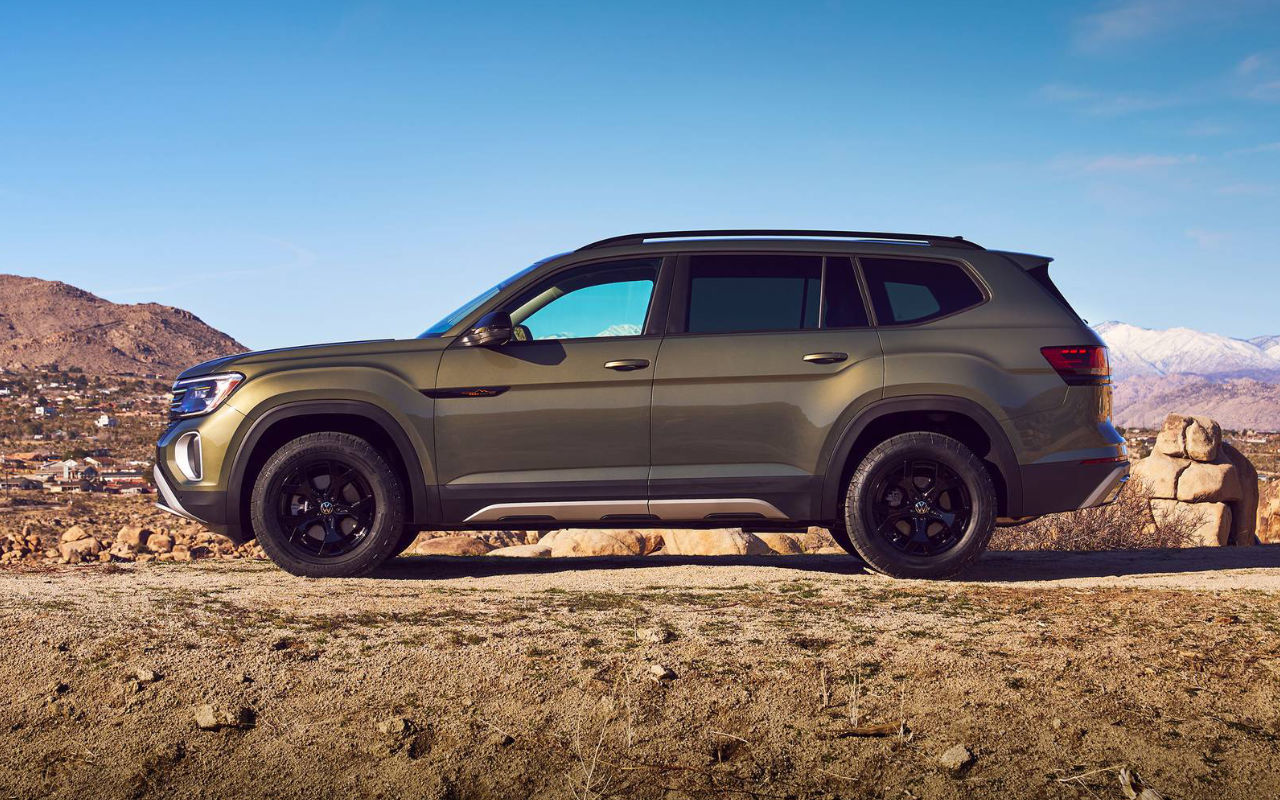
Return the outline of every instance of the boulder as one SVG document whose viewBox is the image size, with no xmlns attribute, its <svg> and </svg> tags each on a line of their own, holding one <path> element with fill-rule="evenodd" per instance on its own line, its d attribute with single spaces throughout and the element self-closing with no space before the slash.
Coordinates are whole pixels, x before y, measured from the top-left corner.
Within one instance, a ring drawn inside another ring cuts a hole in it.
<svg viewBox="0 0 1280 800">
<path fill-rule="evenodd" d="M 800 536 L 788 533 L 780 533 L 763 532 L 753 534 L 765 543 L 773 553 L 781 555 L 790 555 L 803 554 L 805 550 Z"/>
<path fill-rule="evenodd" d="M 1212 462 L 1217 459 L 1221 442 L 1221 428 L 1217 422 L 1207 417 L 1195 416 L 1190 418 L 1183 437 L 1187 455 L 1192 460 L 1204 462 Z"/>
<path fill-rule="evenodd" d="M 147 537 L 145 545 L 147 551 L 154 554 L 160 554 L 169 553 L 174 548 L 174 540 L 172 536 L 166 533 L 154 533 Z"/>
<path fill-rule="evenodd" d="M 193 560 L 191 549 L 185 545 L 175 545 L 172 549 L 171 553 L 174 561 L 183 562 L 189 562 Z"/>
<path fill-rule="evenodd" d="M 1150 456 L 1135 463 L 1131 469 L 1131 479 L 1135 484 L 1143 487 L 1144 494 L 1149 497 L 1172 499 L 1177 499 L 1177 487 L 1179 475 L 1192 463 L 1187 459 L 1168 456 L 1155 450 Z"/>
<path fill-rule="evenodd" d="M 553 532 L 538 544 L 546 545 L 550 539 L 551 555 L 555 557 L 622 556 L 631 555 L 643 555 L 648 544 L 644 535 L 638 531 L 627 530 L 566 529 Z"/>
<path fill-rule="evenodd" d="M 1193 460 L 1180 474 L 1177 480 L 1177 490 L 1176 499 L 1185 502 L 1213 502 L 1222 503 L 1241 500 L 1241 482 L 1236 467 L 1230 463 L 1204 463 Z"/>
<path fill-rule="evenodd" d="M 1161 430 L 1156 439 L 1154 450 L 1164 455 L 1181 458 L 1186 456 L 1184 433 L 1190 422 L 1190 418 L 1180 414 L 1168 414 Z"/>
<path fill-rule="evenodd" d="M 413 546 L 410 552 L 416 555 L 478 556 L 487 554 L 494 548 L 483 540 L 472 536 L 464 535 L 454 535 L 422 540 Z"/>
<path fill-rule="evenodd" d="M 66 530 L 62 535 L 60 541 L 65 543 L 83 540 L 89 538 L 90 534 L 81 527 L 77 525 Z"/>
<path fill-rule="evenodd" d="M 101 549 L 101 544 L 94 538 L 83 538 L 64 542 L 59 545 L 59 555 L 69 563 L 78 563 L 96 558 Z"/>
<path fill-rule="evenodd" d="M 122 545 L 126 545 L 136 551 L 142 548 L 151 532 L 141 526 L 133 525 L 125 525 L 118 532 L 116 536 L 116 543 Z"/>
<path fill-rule="evenodd" d="M 1192 535 L 1189 545 L 1204 547 L 1224 546 L 1228 544 L 1231 530 L 1231 511 L 1225 503 L 1192 503 L 1163 499 L 1152 499 L 1150 503 L 1155 525 L 1162 526 L 1172 524 L 1174 520 L 1188 520 L 1198 523 Z"/>
<path fill-rule="evenodd" d="M 1247 457 L 1229 443 L 1222 442 L 1220 457 L 1235 466 L 1241 491 L 1239 499 L 1229 504 L 1232 514 L 1231 544 L 1238 546 L 1251 546 L 1257 542 L 1257 533 L 1259 498 L 1259 486 L 1257 470 Z"/>
<path fill-rule="evenodd" d="M 548 545 L 537 543 L 497 548 L 488 552 L 489 556 L 524 558 L 546 558 L 551 556 L 552 548 Z"/>
<path fill-rule="evenodd" d="M 664 533 L 664 546 L 660 553 L 667 555 L 705 556 L 718 555 L 767 555 L 773 552 L 766 543 L 757 536 L 738 529 L 721 529 L 719 530 L 669 530 Z"/>
</svg>

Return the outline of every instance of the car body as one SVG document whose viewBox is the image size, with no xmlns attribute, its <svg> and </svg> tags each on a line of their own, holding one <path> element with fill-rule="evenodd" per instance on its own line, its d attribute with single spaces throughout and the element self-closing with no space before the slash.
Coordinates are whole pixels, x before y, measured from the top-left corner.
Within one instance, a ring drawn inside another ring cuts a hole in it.
<svg viewBox="0 0 1280 800">
<path fill-rule="evenodd" d="M 404 497 L 397 523 L 407 531 L 571 527 L 743 527 L 755 530 L 800 530 L 820 524 L 848 537 L 850 480 L 872 451 L 897 435 L 928 432 L 961 443 L 990 478 L 990 516 L 1007 522 L 1110 502 L 1127 476 L 1125 442 L 1110 422 L 1110 390 L 1103 344 L 1049 281 L 1046 257 L 991 250 L 952 237 L 825 231 L 693 231 L 619 236 L 541 261 L 478 297 L 419 338 L 327 344 L 229 356 L 190 368 L 175 383 L 175 413 L 157 445 L 156 478 L 164 507 L 241 542 L 254 536 L 252 491 L 267 461 L 286 444 L 310 433 L 337 432 L 368 442 L 394 473 Z M 957 462 L 949 469 L 959 494 L 986 493 Z M 929 484 L 905 466 L 889 499 Z M 894 574 L 944 574 L 958 568 L 905 570 L 873 564 Z M 315 511 L 311 500 L 295 494 L 287 510 Z"/>
</svg>

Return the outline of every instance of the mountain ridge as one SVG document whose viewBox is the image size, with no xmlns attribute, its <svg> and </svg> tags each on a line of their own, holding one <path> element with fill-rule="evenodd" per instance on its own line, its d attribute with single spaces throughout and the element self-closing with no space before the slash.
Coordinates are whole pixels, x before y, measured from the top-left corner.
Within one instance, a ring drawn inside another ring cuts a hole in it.
<svg viewBox="0 0 1280 800">
<path fill-rule="evenodd" d="M 116 304 L 64 282 L 0 273 L 0 367 L 19 370 L 56 363 L 63 367 L 78 367 L 91 374 L 153 374 L 172 375 L 193 364 L 221 355 L 246 351 L 245 347 L 233 338 L 208 325 L 189 311 L 156 303 Z"/>
<path fill-rule="evenodd" d="M 1150 329 L 1112 320 L 1093 327 L 1107 344 L 1113 379 L 1113 417 L 1118 426 L 1157 427 L 1169 411 L 1207 414 L 1228 428 L 1280 430 L 1280 335 L 1265 335 L 1243 340 L 1185 327 Z"/>
</svg>

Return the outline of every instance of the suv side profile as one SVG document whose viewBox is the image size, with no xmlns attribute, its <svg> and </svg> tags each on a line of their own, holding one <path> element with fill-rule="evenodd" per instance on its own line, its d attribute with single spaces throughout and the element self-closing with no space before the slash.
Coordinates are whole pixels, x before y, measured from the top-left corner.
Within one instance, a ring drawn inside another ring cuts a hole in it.
<svg viewBox="0 0 1280 800">
<path fill-rule="evenodd" d="M 984 551 L 994 525 L 1111 502 L 1129 473 L 1124 440 L 1110 422 L 1110 383 L 1105 347 L 1049 280 L 1047 257 L 986 249 L 959 237 L 843 231 L 660 231 L 609 238 L 538 262 L 467 303 L 415 339 L 342 343 L 235 355 L 190 368 L 175 383 L 169 425 L 158 441 L 155 477 L 163 508 L 242 542 L 255 537 L 277 565 L 294 574 L 329 578 L 367 574 L 408 546 L 419 531 L 596 527 L 727 528 L 784 532 L 822 525 L 873 569 L 900 578 L 952 576 Z"/>
</svg>

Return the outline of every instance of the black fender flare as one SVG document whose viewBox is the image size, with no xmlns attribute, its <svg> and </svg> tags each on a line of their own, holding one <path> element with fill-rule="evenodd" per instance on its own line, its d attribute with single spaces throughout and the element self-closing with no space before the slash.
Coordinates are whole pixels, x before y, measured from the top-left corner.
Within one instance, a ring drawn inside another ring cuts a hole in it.
<svg viewBox="0 0 1280 800">
<path fill-rule="evenodd" d="M 393 442 L 406 469 L 410 485 L 406 487 L 410 498 L 409 521 L 416 523 L 425 522 L 428 510 L 438 505 L 429 502 L 426 484 L 421 478 L 422 466 L 411 440 L 398 421 L 388 412 L 371 403 L 355 400 L 302 400 L 283 403 L 269 409 L 253 421 L 236 449 L 227 483 L 227 519 L 230 525 L 242 530 L 244 522 L 241 518 L 241 502 L 244 480 L 250 457 L 258 443 L 271 427 L 285 419 L 312 415 L 331 414 L 361 417 L 379 426 Z"/>
<path fill-rule="evenodd" d="M 1021 471 L 1014 451 L 1003 428 L 985 408 L 973 400 L 952 395 L 918 395 L 909 397 L 889 398 L 873 402 L 847 424 L 829 458 L 822 485 L 821 510 L 823 519 L 839 519 L 841 515 L 839 506 L 844 468 L 860 435 L 876 420 L 895 413 L 940 411 L 961 414 L 976 423 L 991 441 L 991 450 L 983 458 L 996 466 L 1004 480 L 1006 493 L 1006 516 L 1015 517 L 1021 514 L 1023 503 L 1023 491 Z"/>
</svg>

